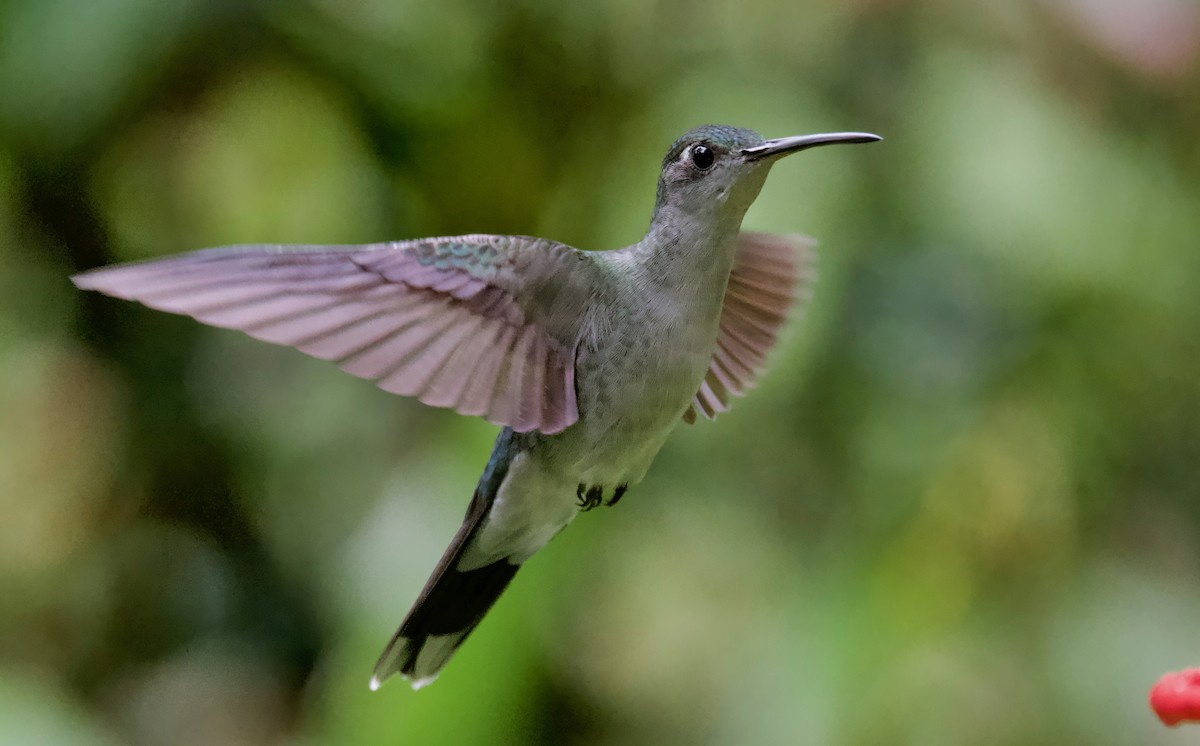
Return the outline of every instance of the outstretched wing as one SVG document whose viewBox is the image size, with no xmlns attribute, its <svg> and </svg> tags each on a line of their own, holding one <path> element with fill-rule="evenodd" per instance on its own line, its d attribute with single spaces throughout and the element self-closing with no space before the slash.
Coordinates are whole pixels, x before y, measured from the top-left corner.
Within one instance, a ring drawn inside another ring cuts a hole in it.
<svg viewBox="0 0 1200 746">
<path fill-rule="evenodd" d="M 103 268 L 73 276 L 76 285 L 173 313 L 185 314 L 213 326 L 242 330 L 256 339 L 294 347 L 317 358 L 333 361 L 352 375 L 376 381 L 381 389 L 469 415 L 482 415 L 491 422 L 521 431 L 559 432 L 578 420 L 574 381 L 575 337 L 547 328 L 524 299 L 536 295 L 527 289 L 544 273 L 538 269 L 575 250 L 559 244 L 535 238 L 479 235 L 352 246 L 238 246 L 200 251 L 160 260 Z"/>
<path fill-rule="evenodd" d="M 753 386 L 793 305 L 807 301 L 816 278 L 814 240 L 800 236 L 781 236 L 743 231 L 739 236 L 739 246 L 726 290 L 716 345 L 709 368 L 691 405 L 684 415 L 685 422 L 694 423 L 698 412 L 708 419 L 728 410 L 732 396 L 742 396 Z"/>
</svg>

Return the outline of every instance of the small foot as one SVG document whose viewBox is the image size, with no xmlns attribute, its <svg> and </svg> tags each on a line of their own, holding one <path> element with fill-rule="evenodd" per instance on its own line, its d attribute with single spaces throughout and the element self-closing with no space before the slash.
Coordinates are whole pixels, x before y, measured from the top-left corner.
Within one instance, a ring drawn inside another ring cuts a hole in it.
<svg viewBox="0 0 1200 746">
<path fill-rule="evenodd" d="M 603 500 L 603 486 L 593 486 L 586 489 L 584 484 L 580 483 L 577 488 L 578 507 L 583 511 L 589 511 L 600 505 Z"/>
<path fill-rule="evenodd" d="M 605 504 L 610 507 L 616 505 L 618 501 L 622 498 L 628 488 L 628 484 L 620 484 L 615 488 L 613 496 Z"/>
</svg>

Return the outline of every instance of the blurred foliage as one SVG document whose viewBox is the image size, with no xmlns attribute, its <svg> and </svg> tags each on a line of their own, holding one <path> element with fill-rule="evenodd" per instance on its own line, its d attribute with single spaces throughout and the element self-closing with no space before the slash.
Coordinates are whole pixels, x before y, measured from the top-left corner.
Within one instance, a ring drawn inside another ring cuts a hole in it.
<svg viewBox="0 0 1200 746">
<path fill-rule="evenodd" d="M 987 5 L 960 0 L 793 3 L 784 0 L 584 3 L 380 0 L 233 3 L 192 0 L 9 0 L 0 7 L 0 595 L 0 742 L 73 744 L 491 743 L 1168 744 L 1195 734 L 1160 727 L 1144 701 L 1158 674 L 1200 660 L 1200 73 L 1200 7 L 1191 0 L 1027 0 Z M 761 388 L 714 424 L 681 429 L 620 509 L 591 513 L 535 558 L 433 688 L 366 691 L 370 667 L 455 529 L 493 437 L 493 427 L 392 397 L 323 363 L 189 321 L 74 291 L 66 276 L 89 266 L 235 242 L 345 243 L 464 232 L 539 233 L 592 249 L 632 243 L 648 221 L 660 153 L 685 128 L 712 121 L 752 127 L 770 136 L 842 129 L 879 131 L 883 145 L 809 152 L 778 165 L 745 223 L 754 230 L 809 232 L 823 239 L 822 279 L 804 324 L 796 324 Z"/>
</svg>

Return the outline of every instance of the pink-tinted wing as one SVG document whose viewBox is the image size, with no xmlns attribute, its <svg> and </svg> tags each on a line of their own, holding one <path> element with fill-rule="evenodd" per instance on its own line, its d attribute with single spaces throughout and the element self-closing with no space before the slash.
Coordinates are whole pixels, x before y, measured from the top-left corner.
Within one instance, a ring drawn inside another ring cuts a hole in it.
<svg viewBox="0 0 1200 746">
<path fill-rule="evenodd" d="M 78 287 L 141 303 L 152 308 L 187 315 L 213 326 L 236 329 L 267 342 L 291 346 L 315 357 L 333 361 L 355 376 L 373 380 L 386 391 L 416 397 L 428 405 L 448 408 L 522 431 L 560 432 L 578 419 L 574 385 L 574 339 L 554 339 L 529 317 L 520 302 L 522 267 L 536 265 L 540 240 L 499 236 L 467 236 L 358 246 L 243 246 L 206 250 L 160 260 L 102 268 L 72 277 Z"/>
<path fill-rule="evenodd" d="M 781 236 L 743 231 L 739 236 L 739 245 L 725 294 L 718 335 L 710 366 L 684 418 L 686 422 L 693 423 L 698 413 L 709 419 L 728 410 L 732 396 L 742 396 L 753 386 L 793 306 L 808 299 L 815 279 L 815 241 L 801 236 Z"/>
</svg>

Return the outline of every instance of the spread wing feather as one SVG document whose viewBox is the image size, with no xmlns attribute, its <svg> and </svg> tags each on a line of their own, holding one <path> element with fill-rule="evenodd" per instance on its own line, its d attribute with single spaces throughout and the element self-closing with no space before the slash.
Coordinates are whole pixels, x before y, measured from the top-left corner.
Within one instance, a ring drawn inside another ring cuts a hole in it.
<svg viewBox="0 0 1200 746">
<path fill-rule="evenodd" d="M 214 326 L 240 330 L 257 339 L 296 348 L 312 356 L 334 362 L 355 376 L 373 380 L 384 390 L 471 415 L 522 431 L 560 432 L 578 419 L 574 388 L 575 340 L 556 338 L 538 324 L 522 304 L 523 270 L 537 263 L 541 251 L 563 252 L 566 247 L 537 239 L 500 236 L 465 236 L 356 246 L 241 246 L 206 250 L 160 260 L 103 268 L 72 277 L 78 287 L 141 303 L 152 308 L 187 315 Z"/>
<path fill-rule="evenodd" d="M 694 422 L 698 413 L 709 420 L 728 409 L 733 396 L 743 396 L 754 384 L 765 365 L 767 355 L 776 343 L 780 330 L 797 299 L 807 296 L 816 277 L 814 268 L 815 244 L 809 239 L 798 236 L 779 236 L 749 232 L 739 234 L 739 245 L 725 294 L 718 335 L 709 368 L 684 418 L 687 423 Z"/>
</svg>

